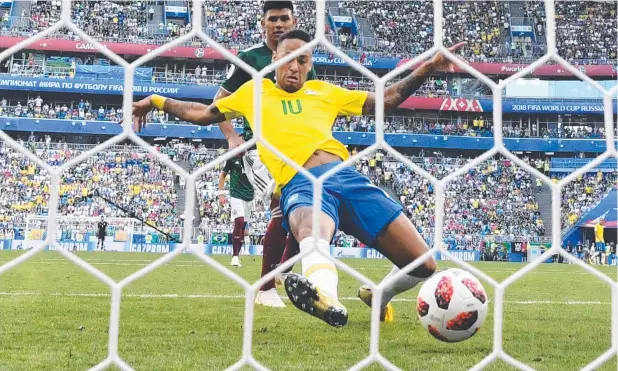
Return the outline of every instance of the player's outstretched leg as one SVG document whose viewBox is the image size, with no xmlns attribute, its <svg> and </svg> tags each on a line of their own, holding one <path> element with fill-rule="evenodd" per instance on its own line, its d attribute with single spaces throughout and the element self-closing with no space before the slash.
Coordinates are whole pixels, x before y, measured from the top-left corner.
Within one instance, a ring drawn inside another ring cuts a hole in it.
<svg viewBox="0 0 618 371">
<path fill-rule="evenodd" d="M 277 267 L 284 252 L 287 231 L 282 227 L 282 216 L 278 201 L 273 199 L 271 203 L 271 213 L 272 217 L 269 223 L 264 237 L 263 248 L 262 266 L 261 277 L 269 273 Z M 265 283 L 257 294 L 255 302 L 262 305 L 272 307 L 285 307 L 285 305 L 278 295 L 275 285 L 274 279 Z"/>
<path fill-rule="evenodd" d="M 389 278 L 429 250 L 427 244 L 414 226 L 405 215 L 401 214 L 386 227 L 376 241 L 375 247 L 389 259 L 395 265 L 382 282 Z M 394 320 L 394 310 L 390 302 L 395 295 L 408 291 L 431 276 L 436 271 L 436 262 L 431 258 L 426 260 L 418 267 L 385 287 L 381 299 L 381 321 L 389 322 Z M 358 297 L 371 307 L 372 293 L 369 287 L 363 285 L 359 290 Z"/>
<path fill-rule="evenodd" d="M 241 267 L 239 256 L 242 246 L 244 239 L 244 232 L 245 226 L 244 217 L 239 217 L 234 220 L 234 226 L 232 236 L 232 246 L 233 256 L 231 261 L 230 266 Z"/>
<path fill-rule="evenodd" d="M 284 284 L 289 298 L 297 308 L 322 320 L 334 327 L 340 327 L 346 325 L 348 317 L 347 311 L 338 299 L 338 277 L 336 267 L 332 261 L 317 251 L 313 251 L 302 259 L 302 275 L 291 273 L 286 276 Z M 313 248 L 315 244 L 312 234 L 312 207 L 302 206 L 293 210 L 289 215 L 289 223 L 292 232 L 300 242 L 300 252 Z M 335 221 L 327 214 L 323 212 L 320 219 L 320 225 L 315 227 L 320 229 L 320 238 L 317 242 L 318 249 L 328 255 L 330 251 L 330 241 L 335 231 Z"/>
<path fill-rule="evenodd" d="M 280 264 L 284 263 L 300 252 L 299 244 L 296 240 L 294 236 L 290 233 L 287 237 L 285 249 L 281 258 Z M 291 272 L 293 265 L 285 270 L 280 275 L 275 278 L 275 282 L 279 285 L 283 283 L 284 278 L 285 274 Z"/>
</svg>

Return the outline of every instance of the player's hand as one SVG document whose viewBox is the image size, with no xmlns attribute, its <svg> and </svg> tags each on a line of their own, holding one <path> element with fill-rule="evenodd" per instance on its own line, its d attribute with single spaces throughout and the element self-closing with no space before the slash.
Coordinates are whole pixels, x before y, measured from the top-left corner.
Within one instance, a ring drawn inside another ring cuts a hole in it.
<svg viewBox="0 0 618 371">
<path fill-rule="evenodd" d="M 219 197 L 219 202 L 222 206 L 226 204 L 226 196 L 224 194 L 220 194 Z"/>
<path fill-rule="evenodd" d="M 445 57 L 442 53 L 438 52 L 434 56 L 431 60 L 431 62 L 436 70 L 451 72 L 455 72 L 455 65 L 452 61 Z M 455 44 L 447 49 L 451 52 L 454 53 L 466 44 L 466 41 Z"/>
<path fill-rule="evenodd" d="M 151 112 L 154 107 L 152 103 L 150 95 L 149 97 L 133 103 L 133 130 L 137 133 L 141 132 L 141 131 L 146 125 L 146 115 Z"/>
</svg>

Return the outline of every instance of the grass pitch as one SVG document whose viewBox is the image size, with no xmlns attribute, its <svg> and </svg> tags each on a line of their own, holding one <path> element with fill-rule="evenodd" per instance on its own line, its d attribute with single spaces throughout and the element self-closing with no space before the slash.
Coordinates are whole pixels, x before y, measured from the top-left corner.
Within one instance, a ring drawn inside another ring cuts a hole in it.
<svg viewBox="0 0 618 371">
<path fill-rule="evenodd" d="M 119 349 L 121 357 L 136 370 L 223 370 L 241 358 L 244 302 L 242 289 L 192 256 L 183 255 L 125 288 L 122 298 Z M 109 291 L 104 284 L 55 252 L 42 252 L 32 259 L 0 276 L 0 370 L 86 370 L 106 358 L 110 304 Z M 504 348 L 508 354 L 538 370 L 573 370 L 581 368 L 610 348 L 611 300 L 609 287 L 596 277 L 573 265 L 544 264 L 507 289 L 503 328 Z M 340 272 L 339 292 L 349 312 L 349 324 L 342 329 L 334 329 L 288 305 L 284 310 L 256 306 L 253 336 L 253 354 L 256 359 L 267 367 L 276 370 L 340 370 L 349 368 L 369 354 L 370 310 L 354 297 L 360 283 Z M 415 313 L 416 289 L 398 298 L 404 300 L 395 303 L 396 322 L 381 325 L 380 347 L 382 355 L 404 370 L 466 370 L 491 353 L 493 344 L 493 304 L 483 329 L 473 339 L 457 344 L 445 344 L 434 339 L 420 326 Z M 158 258 L 159 254 L 90 252 L 77 254 L 115 280 L 120 280 Z M 378 281 L 391 269 L 387 260 L 344 260 L 370 279 Z M 477 267 L 499 282 L 524 266 L 514 263 L 476 263 Z M 259 278 L 261 257 L 243 257 L 243 267 L 233 270 L 252 283 Z M 22 252 L 0 251 L 0 264 L 18 256 Z M 597 267 L 615 281 L 617 276 L 616 267 Z M 486 368 L 490 370 L 511 370 L 510 366 L 499 361 Z M 615 357 L 598 370 L 617 370 Z M 219 256 L 217 260 L 227 265 L 229 257 Z M 491 300 L 494 290 L 484 282 Z M 453 263 L 439 262 L 440 269 Z M 377 370 L 382 368 L 374 364 L 367 369 Z"/>
</svg>

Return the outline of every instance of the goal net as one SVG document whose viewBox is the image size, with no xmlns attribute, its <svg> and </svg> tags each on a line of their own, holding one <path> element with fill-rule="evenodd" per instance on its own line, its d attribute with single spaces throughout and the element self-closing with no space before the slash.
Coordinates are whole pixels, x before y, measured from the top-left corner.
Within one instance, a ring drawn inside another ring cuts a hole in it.
<svg viewBox="0 0 618 371">
<path fill-rule="evenodd" d="M 99 248 L 98 227 L 101 218 L 91 217 L 80 217 L 60 216 L 55 219 L 54 235 L 49 236 L 54 241 L 62 248 L 69 250 L 84 251 L 93 251 Z M 133 236 L 135 228 L 135 220 L 130 218 L 104 218 L 107 225 L 105 231 L 105 237 L 102 242 L 102 249 L 108 251 L 131 251 L 131 247 L 133 243 Z M 48 239 L 48 235 L 50 230 L 47 217 L 41 216 L 36 216 L 32 215 L 26 219 L 26 223 L 23 249 L 30 249 Z M 49 246 L 48 249 L 55 249 L 55 246 Z"/>
<path fill-rule="evenodd" d="M 595 160 L 555 183 L 506 149 L 503 142 L 502 107 L 503 91 L 506 85 L 524 76 L 551 59 L 580 79 L 585 80 L 587 76 L 558 55 L 556 44 L 556 19 L 553 1 L 545 0 L 547 54 L 508 78 L 497 83 L 448 51 L 443 44 L 443 0 L 434 0 L 433 47 L 382 77 L 377 76 L 328 41 L 325 31 L 325 0 L 316 1 L 315 40 L 259 72 L 250 68 L 234 54 L 208 37 L 203 28 L 203 9 L 200 1 L 192 1 L 192 27 L 188 33 L 129 63 L 80 29 L 71 20 L 71 0 L 62 0 L 62 20 L 42 32 L 0 53 L 0 61 L 63 27 L 67 28 L 83 41 L 124 69 L 123 103 L 124 123 L 131 123 L 135 69 L 165 52 L 197 37 L 205 41 L 231 62 L 244 69 L 254 79 L 261 78 L 306 50 L 319 45 L 373 81 L 376 87 L 375 143 L 344 162 L 337 169 L 352 165 L 363 156 L 382 149 L 430 180 L 435 190 L 435 232 L 432 249 L 393 277 L 391 281 L 377 285 L 345 263 L 331 258 L 342 271 L 360 281 L 371 285 L 374 295 L 375 303 L 379 302 L 384 285 L 417 267 L 438 251 L 458 265 L 482 279 L 494 288 L 493 351 L 473 368 L 481 369 L 499 360 L 519 369 L 531 370 L 531 368 L 507 354 L 503 346 L 504 301 L 505 290 L 553 254 L 560 254 L 569 260 L 574 259 L 561 248 L 561 191 L 564 186 L 609 157 L 616 157 L 611 107 L 611 100 L 618 90 L 603 90 L 607 144 L 607 151 Z M 552 187 L 552 247 L 532 262 L 499 283 L 471 265 L 455 257 L 440 245 L 444 235 L 444 201 L 446 184 L 496 154 L 501 154 Z M 384 139 L 384 88 L 389 81 L 435 53 L 442 52 L 459 67 L 489 87 L 494 97 L 493 122 L 493 147 L 458 170 L 439 180 L 425 172 L 390 146 Z M 52 180 L 49 215 L 43 218 L 32 217 L 26 230 L 30 251 L 0 267 L 0 275 L 52 244 L 64 255 L 111 288 L 111 305 L 108 338 L 108 355 L 92 369 L 102 370 L 114 365 L 123 370 L 133 370 L 122 358 L 118 349 L 118 343 L 122 293 L 123 288 L 173 259 L 181 253 L 187 251 L 244 289 L 246 302 L 244 314 L 242 356 L 230 369 L 242 369 L 246 366 L 261 370 L 267 369 L 253 357 L 254 301 L 257 290 L 267 281 L 302 258 L 307 252 L 296 256 L 258 281 L 251 283 L 207 257 L 199 249 L 191 247 L 189 238 L 185 239 L 182 246 L 118 282 L 88 263 L 80 260 L 71 253 L 71 246 L 58 241 L 55 236 L 63 236 L 65 229 L 88 244 L 96 227 L 96 220 L 72 219 L 58 215 L 57 206 L 61 173 L 78 161 L 70 161 L 60 168 L 53 168 L 45 162 L 33 158 L 37 165 L 46 170 Z M 91 155 L 125 139 L 131 140 L 151 153 L 162 163 L 187 180 L 185 212 L 186 220 L 193 220 L 196 182 L 201 175 L 260 142 L 275 153 L 280 153 L 261 137 L 259 110 L 255 110 L 255 137 L 240 147 L 227 152 L 192 174 L 178 166 L 140 138 L 129 125 L 124 125 L 122 133 L 87 152 Z M 357 371 L 378 362 L 384 369 L 395 370 L 399 369 L 380 353 L 380 309 L 376 306 L 372 309 L 370 345 L 367 356 L 352 367 Z M 588 365 L 585 370 L 595 370 L 616 355 L 618 341 L 616 319 L 617 285 L 615 281 L 579 261 L 572 261 L 609 284 L 612 295 L 612 347 Z M 109 220 L 108 233 L 113 235 L 125 233 L 127 240 L 131 242 L 132 220 Z M 315 185 L 314 224 L 318 220 L 321 200 L 322 179 L 310 178 Z M 28 151 L 0 130 L 0 139 L 26 155 Z M 246 103 L 261 106 L 261 85 L 257 83 L 253 102 Z M 191 223 L 184 223 L 183 235 L 191 236 Z M 318 232 L 315 227 L 314 234 L 316 244 Z M 293 166 L 288 159 L 281 159 Z"/>
</svg>

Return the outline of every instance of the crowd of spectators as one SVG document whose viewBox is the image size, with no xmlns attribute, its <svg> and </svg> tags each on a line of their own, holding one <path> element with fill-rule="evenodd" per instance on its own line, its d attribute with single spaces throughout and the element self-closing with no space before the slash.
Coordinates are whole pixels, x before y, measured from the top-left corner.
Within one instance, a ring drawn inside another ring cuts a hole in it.
<svg viewBox="0 0 618 371">
<path fill-rule="evenodd" d="M 122 108 L 107 104 L 103 105 L 92 103 L 87 99 L 82 99 L 78 102 L 47 102 L 38 95 L 32 95 L 27 100 L 10 102 L 4 97 L 0 98 L 0 117 L 11 117 L 57 119 L 88 121 L 105 121 L 116 122 L 122 118 Z M 438 117 L 430 115 L 400 116 L 386 116 L 384 130 L 388 133 L 406 133 L 486 137 L 493 137 L 493 123 L 491 118 L 481 114 L 470 117 L 454 116 L 445 115 Z M 504 137 L 531 138 L 600 139 L 605 137 L 603 122 L 580 122 L 576 120 L 563 121 L 562 117 L 558 116 L 555 121 L 528 125 L 522 124 L 520 120 L 505 120 L 503 123 Z M 333 131 L 366 132 L 376 132 L 375 117 L 371 116 L 338 117 L 333 125 Z M 161 111 L 153 110 L 148 116 L 148 121 L 156 123 L 183 123 L 177 119 L 168 115 Z M 234 120 L 235 127 L 242 127 L 242 120 Z M 435 82 L 429 81 L 428 88 L 435 86 Z"/>
<path fill-rule="evenodd" d="M 87 121 L 95 120 L 116 122 L 122 118 L 122 108 L 109 105 L 103 105 L 91 103 L 86 99 L 82 99 L 78 102 L 47 102 L 38 95 L 32 95 L 27 100 L 10 102 L 3 96 L 0 100 L 0 117 L 44 118 L 49 119 L 61 119 Z M 491 119 L 480 115 L 472 117 L 450 116 L 437 117 L 433 116 L 416 115 L 411 117 L 401 116 L 385 116 L 385 132 L 392 133 L 407 133 L 488 137 L 493 136 L 493 124 Z M 524 125 L 518 120 L 504 120 L 503 127 L 505 137 L 532 137 L 578 139 L 599 139 L 605 137 L 603 124 L 599 122 L 582 122 L 574 121 L 564 122 L 559 115 L 555 122 Z M 333 131 L 375 132 L 375 118 L 371 116 L 358 116 L 354 117 L 338 117 L 333 126 Z M 161 111 L 153 110 L 148 116 L 149 122 L 164 123 L 182 123 L 175 118 L 170 117 Z M 242 120 L 235 120 L 234 124 L 238 127 L 242 127 Z M 427 87 L 435 86 L 431 80 Z"/>
<path fill-rule="evenodd" d="M 205 24 L 209 34 L 216 41 L 226 45 L 240 48 L 244 48 L 260 42 L 263 37 L 263 33 L 261 29 L 262 10 L 258 1 L 225 1 L 213 2 L 205 1 L 204 6 Z M 315 34 L 315 3 L 310 1 L 299 1 L 295 3 L 295 13 L 298 19 L 297 27 L 301 28 L 311 34 Z"/>
<path fill-rule="evenodd" d="M 198 85 L 219 86 L 226 80 L 226 71 L 222 69 L 214 69 L 208 68 L 206 64 L 202 65 L 198 65 L 195 69 L 188 69 L 182 72 L 173 72 L 169 71 L 161 72 L 153 72 L 153 76 L 152 83 L 158 83 L 190 84 Z"/>
<path fill-rule="evenodd" d="M 478 235 L 485 236 L 522 237 L 540 236 L 544 234 L 544 226 L 538 210 L 538 204 L 535 198 L 530 175 L 507 160 L 489 160 L 472 169 L 462 176 L 449 183 L 445 191 L 445 209 L 444 220 L 445 234 L 472 236 Z M 427 180 L 400 164 L 396 164 L 396 179 L 398 183 L 396 188 L 410 218 L 425 231 L 433 232 L 433 225 L 435 195 L 433 185 Z M 465 163 L 466 159 L 432 158 L 424 158 L 421 163 L 427 171 L 438 178 L 442 178 Z"/>
<path fill-rule="evenodd" d="M 89 35 L 96 35 L 100 38 L 104 39 L 129 40 L 136 39 L 141 36 L 148 21 L 148 14 L 145 1 L 80 1 L 72 3 L 72 19 L 75 24 Z"/>
<path fill-rule="evenodd" d="M 433 5 L 431 1 L 386 2 L 378 1 L 368 1 L 354 0 L 345 2 L 345 7 L 350 9 L 356 17 L 366 18 L 370 23 L 377 41 L 373 47 L 363 46 L 366 51 L 382 51 L 388 53 L 411 55 L 420 54 L 433 46 Z"/>
<path fill-rule="evenodd" d="M 432 76 L 420 87 L 412 95 L 432 98 L 437 97 L 444 97 L 454 95 L 458 95 L 458 89 L 456 81 L 449 79 L 444 76 Z M 322 75 L 318 74 L 318 79 L 353 90 L 375 90 L 375 86 L 374 81 L 366 77 L 352 76 Z M 386 87 L 400 80 L 398 79 L 394 79 L 386 82 Z"/>
<path fill-rule="evenodd" d="M 444 44 L 451 45 L 463 40 L 468 42 L 463 54 L 468 60 L 480 62 L 496 59 L 503 60 L 514 60 L 524 57 L 537 57 L 545 53 L 546 36 L 545 27 L 546 17 L 543 1 L 526 1 L 515 4 L 499 1 L 475 1 L 455 2 L 444 2 L 443 16 Z M 617 54 L 617 11 L 615 2 L 595 1 L 560 1 L 556 3 L 557 45 L 559 53 L 568 60 L 578 64 L 584 60 L 592 60 L 596 63 L 616 62 Z M 377 37 L 378 41 L 372 49 L 365 45 L 358 45 L 367 51 L 394 54 L 412 55 L 419 54 L 433 46 L 433 7 L 431 1 L 388 2 L 351 0 L 344 3 L 358 17 L 367 18 L 371 24 L 374 35 L 363 35 Z M 523 14 L 526 18 L 526 24 L 532 25 L 537 39 L 516 37 L 512 39 L 510 30 L 511 22 L 510 6 L 517 6 L 523 2 Z"/>
<path fill-rule="evenodd" d="M 444 42 L 448 45 L 465 40 L 468 44 L 461 53 L 470 61 L 510 60 L 537 57 L 545 52 L 545 9 L 542 1 L 509 2 L 497 1 L 450 1 L 444 3 L 443 16 Z M 371 30 L 362 29 L 359 35 L 342 32 L 335 35 L 328 29 L 328 37 L 336 36 L 337 42 L 345 49 L 360 49 L 371 55 L 411 56 L 419 54 L 433 46 L 433 1 L 371 1 L 349 0 L 340 2 L 341 7 L 347 9 L 358 18 L 367 18 Z M 153 20 L 154 7 L 162 7 L 162 3 L 146 1 L 105 1 L 79 1 L 73 4 L 71 16 L 76 24 L 87 33 L 98 39 L 149 43 L 156 39 L 177 37 L 189 31 L 191 25 L 179 20 L 169 20 L 165 23 Z M 615 3 L 604 1 L 557 1 L 556 5 L 557 43 L 559 54 L 574 63 L 590 60 L 600 63 L 617 60 L 617 16 Z M 204 3 L 204 27 L 215 40 L 233 48 L 245 48 L 261 40 L 261 9 L 259 1 L 222 1 Z M 61 0 L 33 0 L 31 8 L 21 16 L 31 18 L 32 33 L 39 32 L 59 20 Z M 521 14 L 526 17 L 526 24 L 533 27 L 535 38 L 511 37 L 511 7 L 522 5 Z M 307 1 L 298 1 L 295 10 L 301 28 L 315 33 L 315 3 Z M 360 38 L 371 39 L 375 42 L 359 42 Z M 5 23 L 3 32 L 12 32 Z M 21 26 L 18 32 L 25 33 Z M 71 36 L 71 31 L 63 30 Z"/>
<path fill-rule="evenodd" d="M 492 121 L 480 115 L 478 117 L 470 118 L 451 118 L 447 117 L 441 118 L 417 116 L 413 117 L 393 116 L 386 116 L 384 130 L 388 133 L 408 133 L 425 134 L 469 136 L 488 137 L 493 136 L 492 130 L 493 126 Z M 354 117 L 337 117 L 332 130 L 341 131 L 375 132 L 375 121 L 374 117 L 368 116 L 358 116 Z"/>
<path fill-rule="evenodd" d="M 28 16 L 31 18 L 33 27 L 33 33 L 41 32 L 60 20 L 61 6 L 61 1 L 54 0 L 52 1 L 40 0 L 33 0 L 32 5 L 28 14 L 21 14 L 24 16 Z"/>
<path fill-rule="evenodd" d="M 123 0 L 115 1 L 103 0 L 105 1 L 77 1 L 72 3 L 71 12 L 71 18 L 78 27 L 89 35 L 98 40 L 135 40 L 148 35 L 149 10 L 146 1 L 127 1 Z M 39 32 L 60 20 L 61 0 L 33 0 L 29 15 L 34 26 L 33 32 Z M 65 33 L 74 38 L 73 32 L 67 29 L 59 31 Z"/>
<path fill-rule="evenodd" d="M 617 7 L 615 2 L 595 1 L 558 1 L 555 6 L 556 18 L 556 41 L 559 54 L 566 59 L 575 63 L 579 60 L 595 60 L 599 63 L 616 62 L 618 45 L 617 44 L 618 31 L 617 26 Z M 526 6 L 528 15 L 536 20 L 536 29 L 538 36 L 544 38 L 545 34 L 544 30 L 546 17 L 543 2 L 527 1 Z"/>
<path fill-rule="evenodd" d="M 412 55 L 420 54 L 433 46 L 433 5 L 431 1 L 418 1 L 396 2 L 368 1 L 353 0 L 345 2 L 345 6 L 351 9 L 357 17 L 367 18 L 372 26 L 374 34 L 378 39 L 373 51 L 377 51 L 395 54 Z M 463 41 L 468 43 L 463 53 L 468 59 L 482 61 L 507 55 L 511 50 L 504 47 L 507 36 L 510 32 L 510 16 L 507 2 L 493 1 L 476 1 L 472 2 L 446 2 L 443 9 L 444 41 L 447 46 Z"/>
<path fill-rule="evenodd" d="M 231 213 L 229 199 L 225 202 L 221 204 L 218 194 L 219 175 L 223 168 L 224 164 L 219 164 L 209 171 L 208 171 L 198 179 L 197 186 L 197 200 L 201 221 L 199 228 L 199 234 L 207 236 L 209 231 L 221 231 L 228 232 L 231 227 Z M 270 214 L 267 208 L 262 201 L 256 198 L 253 203 L 254 207 L 250 219 L 249 226 L 250 230 L 257 234 L 262 234 L 266 229 Z M 225 150 L 221 148 L 215 151 L 207 149 L 202 145 L 194 150 L 190 158 L 193 171 L 203 166 L 217 157 L 223 154 Z M 229 191 L 229 182 L 226 182 L 226 190 Z"/>
<path fill-rule="evenodd" d="M 134 210 L 137 216 L 165 230 L 180 226 L 185 216 L 178 214 L 175 177 L 170 169 L 159 164 L 152 155 L 137 147 L 125 145 L 113 147 L 98 153 L 63 173 L 60 189 L 59 215 L 86 217 L 126 217 L 125 213 L 93 194 L 97 191 L 118 204 Z M 449 183 L 445 190 L 444 232 L 448 236 L 464 236 L 470 243 L 486 237 L 509 238 L 534 238 L 546 234 L 535 194 L 537 190 L 529 174 L 506 159 L 492 159 L 485 162 Z M 24 226 L 28 215 L 45 215 L 48 211 L 50 178 L 31 161 L 10 147 L 0 144 L 0 171 L 2 175 L 0 198 L 0 229 Z M 357 169 L 398 200 L 423 237 L 431 243 L 435 227 L 435 191 L 432 183 L 379 150 L 374 155 L 362 157 L 355 165 Z M 563 216 L 562 225 L 565 229 L 572 225 L 587 211 L 598 203 L 617 182 L 616 173 L 605 174 L 600 172 L 582 176 L 566 186 L 562 194 Z M 197 204 L 201 222 L 197 232 L 204 236 L 216 231 L 229 232 L 231 225 L 229 203 L 221 203 L 218 196 L 218 180 L 222 164 L 202 174 L 197 183 Z M 63 143 L 52 143 L 50 136 L 38 141 L 33 136 L 29 141 L 20 143 L 52 166 L 60 166 L 83 151 L 82 146 Z M 187 143 L 178 143 L 172 147 L 166 146 L 158 147 L 161 152 L 169 155 L 175 161 L 188 160 L 193 171 L 225 152 Z M 464 165 L 469 159 L 444 157 L 439 153 L 428 156 L 422 153 L 411 160 L 439 179 Z M 251 218 L 251 232 L 258 235 L 264 232 L 270 215 L 262 201 L 255 201 L 255 209 Z M 523 159 L 544 173 L 549 174 L 549 160 Z M 358 242 L 339 234 L 337 242 L 343 246 L 359 246 Z M 352 154 L 358 153 L 354 147 Z"/>
<path fill-rule="evenodd" d="M 561 221 L 561 225 L 564 231 L 574 225 L 584 214 L 597 205 L 600 200 L 605 197 L 610 190 L 616 189 L 618 177 L 618 173 L 604 173 L 599 171 L 596 173 L 588 173 L 583 176 L 578 177 L 573 181 L 569 183 L 562 189 L 561 197 L 561 204 L 563 209 Z M 559 180 L 554 177 L 554 181 Z"/>
<path fill-rule="evenodd" d="M 82 120 L 89 121 L 93 120 L 102 121 L 119 121 L 122 117 L 122 110 L 120 106 L 116 108 L 109 106 L 104 107 L 99 104 L 99 108 L 93 107 L 89 101 L 82 99 L 78 102 L 74 102 L 68 105 L 65 103 L 49 103 L 44 101 L 39 94 L 35 97 L 34 95 L 24 101 L 23 106 L 21 101 L 16 101 L 15 105 L 10 105 L 5 97 L 0 98 L 0 117 L 11 117 L 34 118 L 78 120 Z"/>
<path fill-rule="evenodd" d="M 467 236 L 471 239 L 475 236 L 526 237 L 543 236 L 545 229 L 538 208 L 530 175 L 507 160 L 489 160 L 450 183 L 446 189 L 445 208 L 445 234 L 450 235 Z M 433 185 L 426 179 L 379 151 L 373 155 L 362 157 L 355 165 L 357 170 L 371 179 L 373 183 L 390 192 L 404 207 L 407 216 L 412 220 L 419 231 L 429 242 L 432 238 L 435 225 L 435 194 Z M 221 204 L 218 199 L 218 178 L 221 165 L 201 176 L 198 186 L 198 200 L 202 223 L 201 227 L 221 231 L 228 231 L 230 227 L 229 218 L 229 205 Z M 461 158 L 427 157 L 415 157 L 414 161 L 437 178 L 441 178 L 465 164 L 469 160 Z M 252 229 L 264 232 L 269 214 L 258 201 L 252 219 Z M 198 151 L 192 158 L 192 162 L 197 168 L 210 161 L 223 151 Z M 341 234 L 337 240 L 339 244 L 347 246 L 359 246 Z M 356 154 L 357 150 L 353 149 L 352 154 Z"/>
<path fill-rule="evenodd" d="M 63 172 L 59 191 L 60 199 L 58 212 L 62 215 L 77 217 L 96 217 L 102 215 L 110 217 L 127 217 L 126 214 L 101 198 L 94 196 L 96 191 L 117 204 L 134 211 L 135 215 L 159 227 L 169 229 L 180 225 L 176 202 L 177 196 L 174 183 L 174 172 L 154 159 L 153 155 L 141 148 L 126 145 L 98 152 L 77 165 Z M 50 179 L 46 172 L 20 153 L 3 143 L 0 143 L 0 170 L 2 174 L 0 198 L 0 226 L 7 228 L 13 226 L 24 226 L 28 215 L 45 215 L 48 211 Z M 22 145 L 52 166 L 57 167 L 83 152 L 85 148 L 65 143 L 52 143 L 49 137 L 37 141 L 33 136 L 26 142 L 20 141 Z"/>
<path fill-rule="evenodd" d="M 384 132 L 389 133 L 405 133 L 483 137 L 493 137 L 493 119 L 483 114 L 463 116 L 443 114 L 439 116 L 417 114 L 413 116 L 385 116 L 384 121 Z M 503 120 L 503 132 L 505 137 L 514 138 L 547 138 L 582 139 L 600 139 L 605 138 L 605 130 L 603 122 L 572 120 L 567 126 L 562 124 L 560 116 L 552 118 L 548 121 L 543 121 L 527 123 L 528 118 L 522 115 L 521 119 L 511 118 Z M 371 116 L 357 116 L 353 117 L 338 117 L 333 126 L 333 131 L 362 132 L 375 132 L 375 118 Z"/>
</svg>

